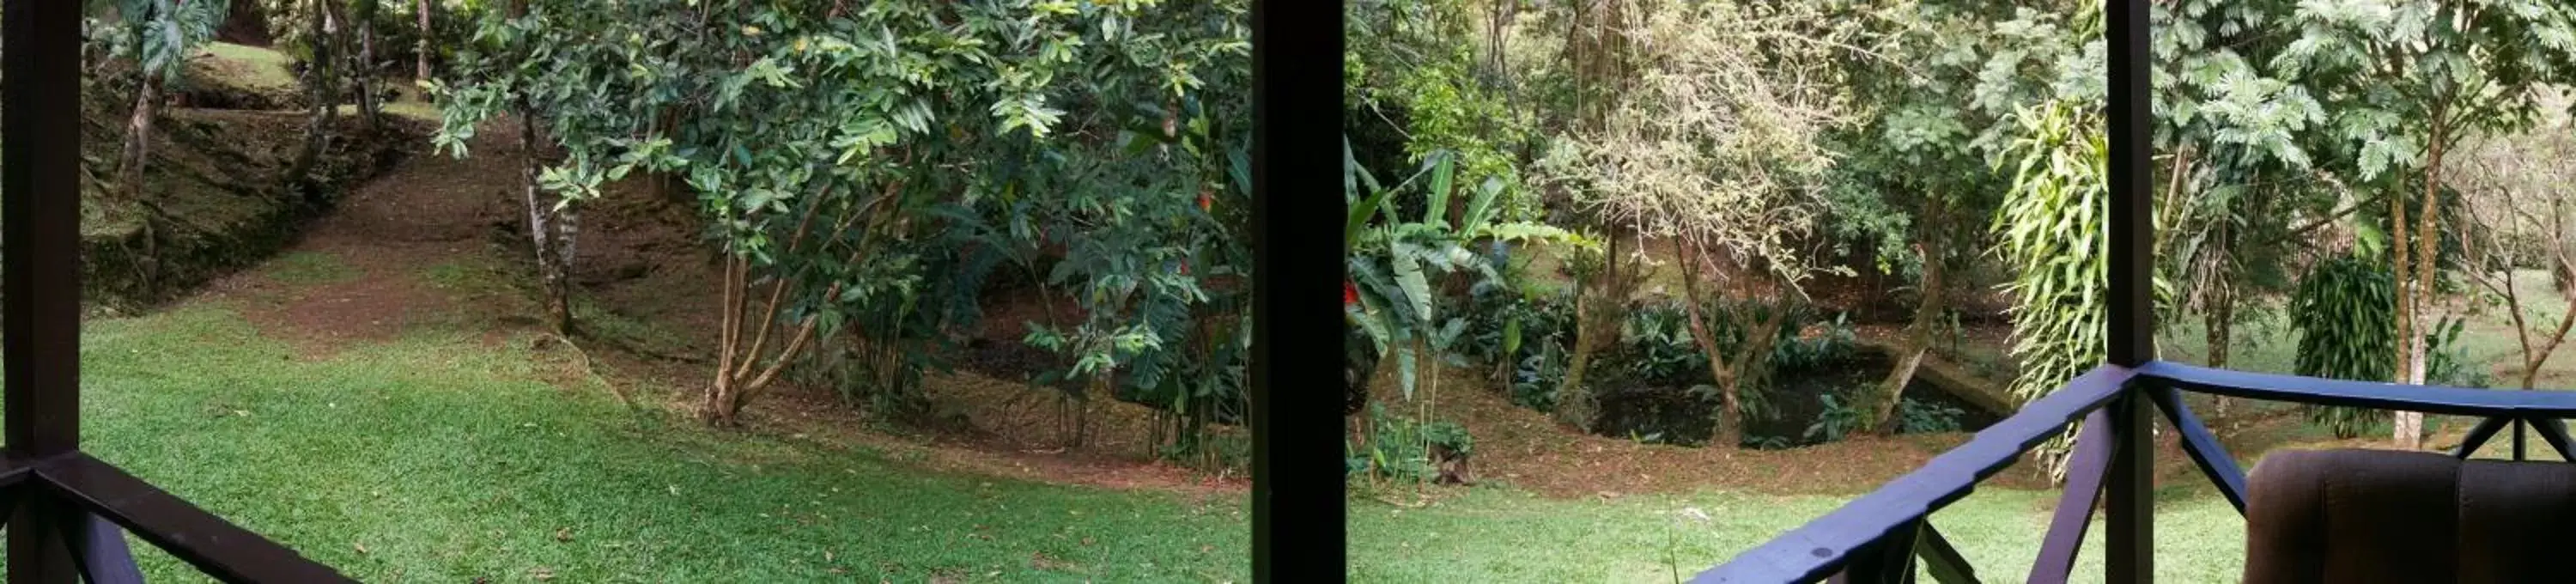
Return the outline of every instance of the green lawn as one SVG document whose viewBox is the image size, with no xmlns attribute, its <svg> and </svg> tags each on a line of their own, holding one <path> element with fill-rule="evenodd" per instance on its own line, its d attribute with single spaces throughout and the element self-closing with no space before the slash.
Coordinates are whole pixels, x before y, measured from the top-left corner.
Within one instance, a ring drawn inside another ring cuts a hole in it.
<svg viewBox="0 0 2576 584">
<path fill-rule="evenodd" d="M 487 347 L 472 333 L 422 333 L 394 342 L 353 347 L 322 360 L 304 357 L 221 308 L 192 307 L 152 316 L 91 322 L 83 349 L 88 447 L 93 453 L 364 582 L 626 582 L 920 581 L 1242 581 L 1248 571 L 1248 522 L 1240 496 L 1197 505 L 1177 495 L 1106 491 L 943 473 L 881 455 L 786 437 L 705 430 L 683 419 L 635 413 L 597 387 L 558 387 L 541 382 L 524 339 Z M 156 581 L 206 581 L 184 565 L 137 542 L 146 574 Z"/>
<path fill-rule="evenodd" d="M 1356 499 L 1350 503 L 1350 558 L 1353 582 L 1665 582 L 1683 580 L 1832 510 L 1850 498 L 1817 496 L 1751 496 L 1712 492 L 1688 496 L 1633 496 L 1611 501 L 1549 499 L 1519 491 L 1479 488 L 1463 497 L 1416 510 Z M 1981 582 L 2022 581 L 2034 560 L 2057 493 L 1994 489 L 1982 490 L 1932 515 L 1932 522 L 1967 556 Z M 2160 497 L 2157 522 L 2156 580 L 2174 582 L 2222 582 L 2241 578 L 2242 523 L 2233 509 L 2216 497 L 2184 495 L 2178 490 Z M 2074 582 L 2102 582 L 2100 522 L 2098 515 L 2078 561 Z M 1707 519 L 1689 518 L 1685 509 L 1698 509 Z"/>
</svg>

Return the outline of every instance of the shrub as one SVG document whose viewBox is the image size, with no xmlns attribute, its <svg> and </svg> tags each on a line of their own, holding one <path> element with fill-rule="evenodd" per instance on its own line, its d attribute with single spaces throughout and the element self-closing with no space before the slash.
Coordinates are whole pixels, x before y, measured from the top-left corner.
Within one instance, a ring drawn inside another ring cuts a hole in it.
<svg viewBox="0 0 2576 584">
<path fill-rule="evenodd" d="M 1955 432 L 1962 429 L 1961 417 L 1966 413 L 1962 409 L 1946 405 L 1922 401 L 1907 396 L 1899 402 L 1897 413 L 1899 433 L 1924 433 Z"/>
<path fill-rule="evenodd" d="M 1830 393 L 1816 395 L 1822 407 L 1817 419 L 1808 426 L 1804 436 L 1811 442 L 1830 442 L 1842 440 L 1852 429 L 1860 427 L 1863 415 L 1860 401 Z"/>
<path fill-rule="evenodd" d="M 1366 410 L 1370 431 L 1367 445 L 1346 441 L 1346 471 L 1352 477 L 1368 477 L 1376 479 L 1428 481 L 1439 478 L 1441 469 L 1431 450 L 1444 449 L 1454 458 L 1462 459 L 1473 451 L 1473 438 L 1463 426 L 1449 421 L 1420 422 L 1408 418 L 1388 414 L 1382 404 L 1371 403 Z"/>
</svg>

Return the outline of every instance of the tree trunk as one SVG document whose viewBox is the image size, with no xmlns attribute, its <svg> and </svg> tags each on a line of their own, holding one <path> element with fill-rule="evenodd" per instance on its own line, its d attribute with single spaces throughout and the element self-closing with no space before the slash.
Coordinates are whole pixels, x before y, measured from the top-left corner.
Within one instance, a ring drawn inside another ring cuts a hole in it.
<svg viewBox="0 0 2576 584">
<path fill-rule="evenodd" d="M 433 48 L 434 31 L 432 23 L 433 0 L 419 0 L 416 11 L 418 16 L 419 36 L 416 47 L 416 80 L 432 80 L 431 55 Z"/>
<path fill-rule="evenodd" d="M 712 425 L 735 425 L 738 414 L 755 395 L 770 385 L 785 366 L 804 353 L 818 326 L 818 315 L 810 313 L 800 318 L 787 342 L 773 353 L 764 352 L 785 306 L 793 302 L 785 294 L 795 282 L 791 274 L 778 274 L 769 279 L 769 297 L 756 313 L 749 310 L 749 258 L 728 254 L 721 298 L 723 317 L 715 380 L 709 387 L 700 413 L 701 419 Z M 847 263 L 855 263 L 871 249 L 872 237 L 884 215 L 872 212 L 874 203 L 841 220 L 829 231 L 825 241 L 840 241 L 861 214 L 867 217 L 854 250 L 848 256 Z M 783 255 L 793 255 L 801 249 L 821 203 L 810 204 L 798 219 L 794 234 L 789 238 Z M 819 298 L 839 298 L 843 284 L 837 281 L 825 288 Z M 903 183 L 891 184 L 877 201 L 891 200 Z M 819 202 L 829 193 L 828 186 L 824 193 L 811 196 Z M 752 333 L 746 345 L 744 332 Z"/>
<path fill-rule="evenodd" d="M 380 0 L 358 0 L 355 22 L 359 44 L 356 64 L 350 69 L 358 89 L 358 105 L 360 117 L 369 133 L 380 128 L 380 101 L 374 49 L 374 19 Z"/>
<path fill-rule="evenodd" d="M 1922 274 L 1918 304 L 1913 318 L 1900 345 L 1897 362 L 1882 385 L 1881 395 L 1876 406 L 1862 422 L 1864 431 L 1885 435 L 1895 434 L 1899 425 L 1888 423 L 1894 416 L 1903 396 L 1902 391 L 1909 384 L 1932 345 L 1932 334 L 1943 311 L 1943 288 L 1941 259 L 1930 252 L 1927 246 L 1918 243 L 1916 250 L 1922 261 Z"/>
<path fill-rule="evenodd" d="M 2425 383 L 2429 349 L 2415 325 L 2422 324 L 2420 310 L 2431 305 L 2439 239 L 2434 220 L 2438 212 L 2439 189 L 2447 134 L 2443 107 L 2435 107 L 2431 121 L 2428 164 L 2425 170 L 2425 191 L 2412 230 L 2416 239 L 2412 266 L 2400 265 L 2401 274 L 2411 268 L 2415 290 L 2400 317 L 2400 343 L 2406 360 L 2401 362 L 2402 383 L 2419 384 Z M 2400 411 L 2395 414 L 2393 433 L 2396 447 L 2405 450 L 2420 450 L 2423 433 L 2423 417 L 2420 412 Z M 2410 283 L 2400 280 L 2401 299 L 2408 297 L 2403 291 Z M 2402 224 L 2406 219 L 2400 214 L 2393 223 Z M 2401 239 L 2398 245 L 2403 246 L 2407 243 Z"/>
<path fill-rule="evenodd" d="M 327 149 L 330 129 L 336 116 L 336 81 L 333 75 L 331 44 L 328 40 L 334 27 L 327 9 L 327 0 L 315 0 L 307 17 L 312 55 L 304 68 L 303 76 L 310 93 L 310 112 L 302 148 L 286 173 L 288 183 L 305 185 L 309 202 L 318 200 L 320 191 L 309 184 L 311 172 L 319 157 Z"/>
<path fill-rule="evenodd" d="M 1758 374 L 1769 358 L 1772 344 L 1789 311 L 1785 305 L 1772 307 L 1768 314 L 1754 323 L 1743 323 L 1737 316 L 1726 315 L 1730 322 L 1751 325 L 1743 329 L 1743 341 L 1732 358 L 1722 353 L 1703 313 L 1705 302 L 1699 291 L 1700 267 L 1706 252 L 1693 253 L 1694 246 L 1682 244 L 1682 258 L 1678 261 L 1683 267 L 1684 306 L 1690 332 L 1710 362 L 1711 376 L 1720 393 L 1721 405 L 1715 420 L 1711 444 L 1731 448 L 1742 445 L 1742 391 L 1747 378 Z"/>
<path fill-rule="evenodd" d="M 1619 237 L 1614 228 L 1609 237 L 1601 273 L 1591 283 L 1578 282 L 1576 293 L 1576 336 L 1566 375 L 1557 391 L 1554 413 L 1557 421 L 1590 430 L 1596 412 L 1592 394 L 1584 382 L 1591 356 L 1616 336 L 1620 318 L 1623 314 L 1625 281 L 1620 273 Z"/>
<path fill-rule="evenodd" d="M 2230 344 L 2232 340 L 2232 327 L 2234 292 L 2224 283 L 2219 283 L 2212 292 L 2213 296 L 2203 316 L 2205 325 L 2207 353 L 2207 367 L 2225 369 L 2230 359 Z M 2232 400 L 2225 396 L 2216 396 L 2214 419 L 2224 419 L 2228 414 Z"/>
<path fill-rule="evenodd" d="M 151 138 L 162 97 L 162 90 L 157 75 L 145 72 L 137 76 L 138 85 L 133 102 L 119 169 L 119 186 L 129 201 L 140 200 L 145 190 L 142 179 Z"/>
<path fill-rule="evenodd" d="M 531 241 L 537 266 L 543 285 L 546 305 L 552 325 L 557 333 L 569 335 L 574 328 L 570 306 L 566 265 L 569 259 L 570 209 L 558 211 L 554 197 L 540 188 L 538 179 L 543 147 L 538 138 L 538 121 L 530 108 L 522 106 L 518 112 L 521 128 L 523 200 L 526 206 Z"/>
</svg>

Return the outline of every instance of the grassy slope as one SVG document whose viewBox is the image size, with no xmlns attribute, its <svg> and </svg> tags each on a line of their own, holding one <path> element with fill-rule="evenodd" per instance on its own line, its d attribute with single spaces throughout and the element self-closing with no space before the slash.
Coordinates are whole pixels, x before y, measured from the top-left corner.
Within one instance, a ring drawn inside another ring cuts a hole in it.
<svg viewBox="0 0 2576 584">
<path fill-rule="evenodd" d="M 248 88 L 270 91 L 295 92 L 297 82 L 290 67 L 290 59 L 283 54 L 271 49 L 212 41 L 205 46 L 204 51 L 220 61 L 223 73 L 220 82 L 233 83 Z"/>
<path fill-rule="evenodd" d="M 93 322 L 83 346 L 90 448 L 100 456 L 364 581 L 532 581 L 542 574 L 573 582 L 811 581 L 890 578 L 917 582 L 937 575 L 1029 581 L 1214 581 L 1243 579 L 1248 535 L 1239 497 L 1196 504 L 1173 495 L 1108 492 L 939 473 L 879 455 L 788 438 L 716 432 L 622 407 L 597 387 L 560 388 L 538 381 L 542 359 L 521 340 L 489 346 L 467 333 L 424 333 L 311 361 L 220 308 L 191 307 L 160 315 Z M 148 576 L 203 581 L 185 566 L 138 543 Z"/>
</svg>

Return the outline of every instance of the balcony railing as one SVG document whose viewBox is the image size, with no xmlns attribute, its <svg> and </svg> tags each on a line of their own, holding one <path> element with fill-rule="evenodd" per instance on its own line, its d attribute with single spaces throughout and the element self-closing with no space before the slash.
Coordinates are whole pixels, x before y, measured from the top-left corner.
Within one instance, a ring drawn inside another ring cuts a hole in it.
<svg viewBox="0 0 2576 584">
<path fill-rule="evenodd" d="M 0 507 L 6 508 L 8 582 L 15 583 L 131 583 L 143 580 L 123 536 L 127 531 L 224 582 L 326 583 L 352 581 L 329 568 L 219 518 L 80 450 L 79 297 L 81 9 L 89 3 L 66 0 L 0 0 L 0 109 L 0 276 L 0 362 L 5 374 L 5 452 L 0 454 Z"/>
<path fill-rule="evenodd" d="M 2576 451 L 2563 420 L 2576 416 L 2576 392 L 2506 391 L 2348 381 L 2232 371 L 2155 361 L 2136 367 L 2102 366 L 1979 433 L 1973 439 L 1879 489 L 1698 576 L 1695 582 L 1811 582 L 1831 577 L 1850 582 L 1909 582 L 1918 564 L 1943 584 L 1978 582 L 1971 567 L 1927 518 L 1931 513 L 1969 494 L 1977 484 L 2080 418 L 2085 421 L 2068 464 L 2066 484 L 2029 576 L 2031 582 L 2066 582 L 2099 497 L 2110 495 L 2105 526 L 2113 581 L 2145 581 L 2153 568 L 2146 560 L 2152 540 L 2152 504 L 2148 489 L 2150 412 L 2160 412 L 2178 433 L 2181 448 L 2240 515 L 2245 509 L 2245 477 L 2236 462 L 2180 398 L 2180 392 L 2275 401 L 2482 417 L 2453 454 L 2464 459 L 2508 428 L 2514 428 L 2514 459 L 2526 457 L 2521 430 L 2528 429 L 2565 459 L 2576 463 Z"/>
</svg>

